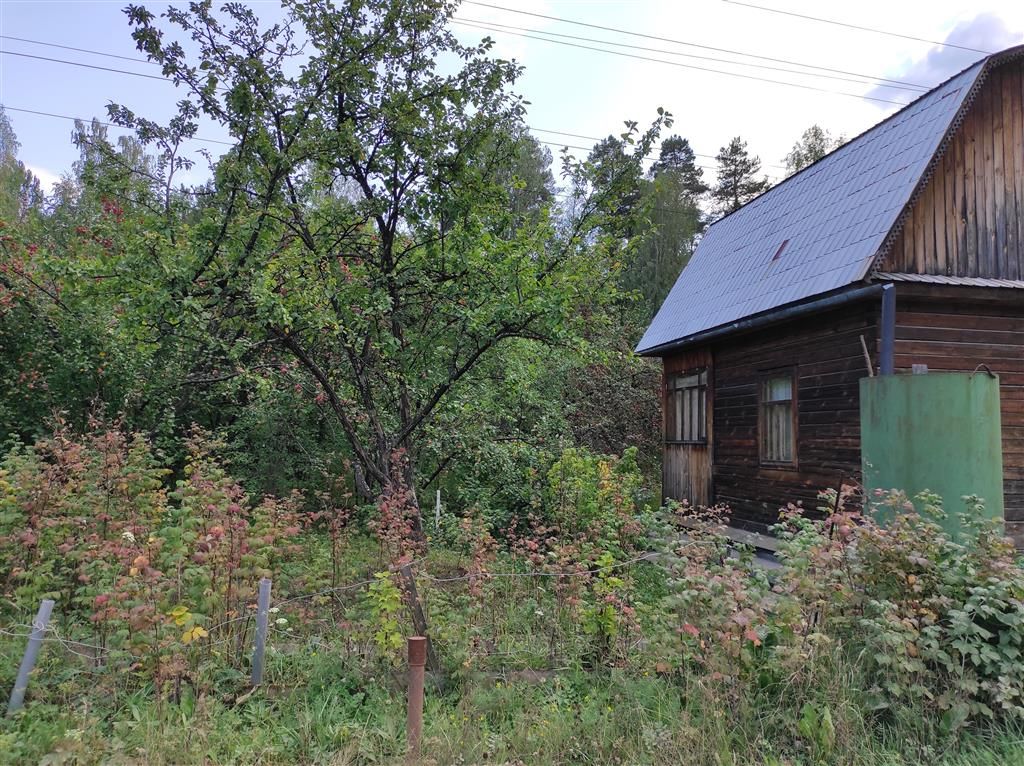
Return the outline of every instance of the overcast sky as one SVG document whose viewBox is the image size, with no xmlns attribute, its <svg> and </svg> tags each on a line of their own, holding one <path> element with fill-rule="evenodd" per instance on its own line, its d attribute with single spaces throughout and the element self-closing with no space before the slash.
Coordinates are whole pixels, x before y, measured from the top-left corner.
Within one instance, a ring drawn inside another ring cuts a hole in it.
<svg viewBox="0 0 1024 766">
<path fill-rule="evenodd" d="M 465 3 L 456 16 L 469 22 L 504 26 L 501 31 L 486 31 L 466 23 L 453 27 L 466 42 L 488 35 L 496 40 L 495 54 L 516 59 L 527 68 L 516 89 L 531 102 L 528 120 L 541 140 L 590 146 L 592 140 L 561 136 L 540 129 L 599 137 L 620 132 L 625 119 L 648 123 L 660 105 L 675 115 L 674 131 L 690 139 L 703 164 L 713 165 L 712 155 L 735 134 L 744 137 L 775 180 L 784 156 L 803 129 L 816 122 L 836 134 L 856 136 L 916 96 L 919 90 L 879 85 L 879 78 L 932 87 L 988 52 L 1024 42 L 1024 3 L 1019 0 L 982 0 L 970 3 L 947 0 L 863 0 L 854 4 L 832 4 L 802 0 L 748 0 L 753 4 L 961 46 L 957 48 L 818 22 L 716 0 L 493 0 L 493 4 L 518 9 L 519 13 Z M 155 80 L 6 54 L 0 55 L 0 96 L 22 144 L 21 157 L 47 184 L 68 170 L 78 154 L 70 142 L 70 121 L 12 111 L 18 108 L 78 117 L 106 116 L 105 105 L 114 100 L 155 119 L 169 116 L 178 97 L 173 86 Z M 150 65 L 10 40 L 17 37 L 137 57 L 122 11 L 128 0 L 0 0 L 0 50 L 154 74 Z M 545 37 L 580 46 L 603 48 L 659 61 L 649 61 L 521 36 Z M 845 72 L 816 71 L 840 80 L 778 70 L 807 71 L 803 64 Z M 251 3 L 263 14 L 279 15 L 277 1 Z M 527 14 L 522 11 L 619 30 L 587 27 Z M 204 126 L 203 136 L 223 138 L 214 126 Z M 147 3 L 155 12 L 167 7 L 166 3 Z M 781 85 L 771 79 L 805 86 Z"/>
</svg>

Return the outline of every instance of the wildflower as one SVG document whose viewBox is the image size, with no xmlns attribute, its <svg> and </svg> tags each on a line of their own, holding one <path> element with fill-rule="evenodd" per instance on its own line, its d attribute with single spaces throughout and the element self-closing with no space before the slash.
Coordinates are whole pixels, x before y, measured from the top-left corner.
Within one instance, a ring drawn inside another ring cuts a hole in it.
<svg viewBox="0 0 1024 766">
<path fill-rule="evenodd" d="M 287 625 L 288 621 L 286 618 L 281 617 L 275 620 L 275 624 L 279 626 L 283 626 Z"/>
<path fill-rule="evenodd" d="M 276 614 L 280 611 L 279 607 L 272 607 L 268 610 L 270 614 Z"/>
<path fill-rule="evenodd" d="M 134 535 L 131 531 L 126 530 L 122 534 L 122 539 L 132 544 L 136 544 L 136 539 Z"/>
</svg>

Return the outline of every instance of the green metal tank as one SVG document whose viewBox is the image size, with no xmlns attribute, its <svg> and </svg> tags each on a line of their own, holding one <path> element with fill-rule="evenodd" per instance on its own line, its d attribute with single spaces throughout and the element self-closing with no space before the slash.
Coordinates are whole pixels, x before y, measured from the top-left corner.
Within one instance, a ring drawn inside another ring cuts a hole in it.
<svg viewBox="0 0 1024 766">
<path fill-rule="evenodd" d="M 926 489 L 942 497 L 948 516 L 944 526 L 955 532 L 959 526 L 955 515 L 964 510 L 963 496 L 976 495 L 984 499 L 987 516 L 1002 518 L 1004 511 L 999 379 L 987 373 L 929 373 L 924 374 L 879 376 L 860 380 L 861 448 L 864 486 L 869 500 L 876 489 L 901 489 L 911 498 Z"/>
</svg>

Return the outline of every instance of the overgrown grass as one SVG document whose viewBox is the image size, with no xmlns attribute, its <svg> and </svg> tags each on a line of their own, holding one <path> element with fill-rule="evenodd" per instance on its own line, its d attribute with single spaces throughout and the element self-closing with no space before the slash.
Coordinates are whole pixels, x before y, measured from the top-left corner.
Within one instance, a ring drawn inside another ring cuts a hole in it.
<svg viewBox="0 0 1024 766">
<path fill-rule="evenodd" d="M 716 696 L 669 678 L 613 670 L 597 672 L 565 671 L 540 678 L 462 676 L 443 693 L 429 691 L 425 711 L 424 764 L 663 764 L 857 764 L 887 766 L 919 763 L 980 766 L 1024 762 L 1024 738 L 1018 733 L 968 734 L 951 747 L 909 739 L 907 729 L 881 727 L 869 735 L 851 708 L 841 726 L 855 725 L 826 759 L 799 745 L 798 699 L 778 707 L 768 694 L 763 700 L 745 700 L 732 710 L 709 704 Z M 24 711 L 0 726 L 0 760 L 6 764 L 48 763 L 245 764 L 353 764 L 398 763 L 404 758 L 404 697 L 392 675 L 363 676 L 329 653 L 308 647 L 300 654 L 271 656 L 267 687 L 239 702 L 232 693 L 184 694 L 180 702 L 159 701 L 148 688 L 115 702 L 101 699 L 59 700 L 59 693 L 42 693 Z"/>
<path fill-rule="evenodd" d="M 922 763 L 953 766 L 1024 763 L 1024 734 L 1008 729 L 975 729 L 952 738 L 907 707 L 889 719 L 870 714 L 862 703 L 866 680 L 854 657 L 826 648 L 814 655 L 814 669 L 797 679 L 766 677 L 754 685 L 671 668 L 641 641 L 621 667 L 592 666 L 586 635 L 561 624 L 552 640 L 554 602 L 549 585 L 531 578 L 493 579 L 483 602 L 468 593 L 464 583 L 423 585 L 422 593 L 448 673 L 443 690 L 428 684 L 424 736 L 424 764 L 716 764 L 909 766 Z M 404 675 L 399 654 L 368 659 L 371 640 L 355 624 L 368 619 L 361 595 L 348 593 L 342 602 L 296 603 L 281 610 L 295 630 L 277 626 L 271 635 L 264 686 L 250 695 L 245 664 L 215 655 L 204 668 L 201 682 L 182 685 L 178 700 L 126 675 L 117 683 L 57 642 L 46 642 L 24 711 L 0 723 L 0 763 L 265 764 L 393 764 L 405 759 Z M 659 623 L 657 611 L 667 592 L 659 564 L 633 564 L 628 574 L 645 627 Z M 372 539 L 352 538 L 347 552 L 346 578 L 354 580 L 377 566 L 379 551 Z M 8 689 L 25 642 L 7 635 L 0 642 L 0 683 Z M 457 576 L 465 562 L 459 554 L 438 548 L 423 566 L 438 576 Z M 828 711 L 833 734 L 828 748 L 821 747 L 803 719 L 807 710 Z M 311 584 L 301 572 L 321 569 L 326 551 L 312 544 L 309 556 L 293 574 L 296 583 Z M 502 557 L 494 569 L 509 570 L 516 564 Z M 491 643 L 466 651 L 483 635 Z"/>
<path fill-rule="evenodd" d="M 411 565 L 442 671 L 428 693 L 423 747 L 425 764 L 760 764 L 770 766 L 1024 763 L 1020 726 L 1024 720 L 1024 575 L 1012 549 L 971 500 L 956 538 L 943 531 L 937 498 L 883 497 L 899 513 L 884 527 L 833 497 L 824 520 L 790 508 L 779 528 L 781 567 L 769 577 L 747 550 L 737 557 L 722 534 L 720 509 L 669 508 L 655 515 L 637 501 L 643 489 L 631 459 L 605 459 L 571 450 L 549 473 L 550 486 L 512 528 L 496 526 L 475 510 L 450 518 L 427 544 L 404 531 L 409 509 L 390 501 L 378 509 L 381 523 L 360 525 L 352 509 L 323 503 L 310 512 L 300 497 L 250 499 L 201 441 L 194 442 L 189 476 L 166 496 L 144 443 L 110 433 L 93 435 L 79 448 L 67 437 L 7 456 L 0 469 L 0 633 L 0 690 L 10 689 L 39 598 L 58 601 L 25 709 L 0 724 L 0 761 L 8 763 L 251 764 L 387 764 L 405 760 L 404 640 L 414 633 L 412 599 L 399 572 Z M 273 576 L 273 604 L 264 683 L 254 691 L 249 684 L 256 581 Z"/>
</svg>

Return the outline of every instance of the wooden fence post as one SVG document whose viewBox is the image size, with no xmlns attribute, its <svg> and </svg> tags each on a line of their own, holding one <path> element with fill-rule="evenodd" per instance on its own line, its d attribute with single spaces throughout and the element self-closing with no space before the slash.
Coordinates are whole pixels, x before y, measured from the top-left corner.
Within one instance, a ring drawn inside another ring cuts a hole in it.
<svg viewBox="0 0 1024 766">
<path fill-rule="evenodd" d="M 50 599 L 44 599 L 33 622 L 32 629 L 10 698 L 7 709 L 7 715 L 13 714 L 22 707 L 27 689 L 30 674 L 35 665 L 55 602 Z"/>
<path fill-rule="evenodd" d="M 255 645 L 253 655 L 251 681 L 254 688 L 262 683 L 266 637 L 268 626 L 270 597 L 271 593 L 271 579 L 262 577 L 259 584 Z"/>
</svg>

